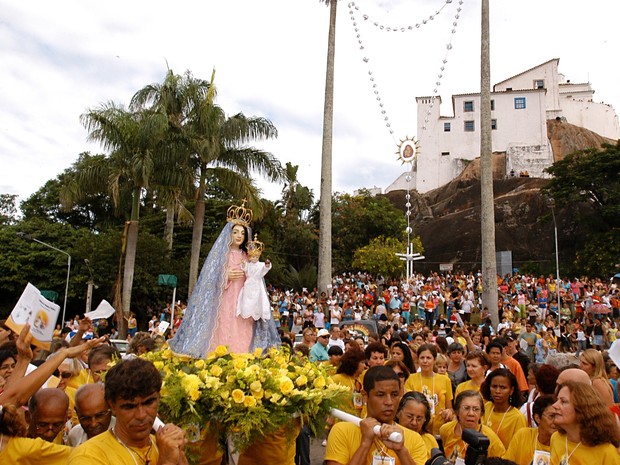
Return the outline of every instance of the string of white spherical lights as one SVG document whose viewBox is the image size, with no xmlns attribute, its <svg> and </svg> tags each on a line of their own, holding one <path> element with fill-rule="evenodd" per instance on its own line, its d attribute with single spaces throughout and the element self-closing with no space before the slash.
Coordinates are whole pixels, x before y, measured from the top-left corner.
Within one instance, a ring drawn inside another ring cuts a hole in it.
<svg viewBox="0 0 620 465">
<path fill-rule="evenodd" d="M 370 64 L 370 59 L 364 51 L 365 48 L 356 14 L 360 11 L 359 6 L 353 1 L 348 3 L 350 19 L 361 51 L 363 56 L 362 60 L 368 67 L 368 73 L 374 95 L 379 106 L 380 111 L 390 135 L 394 138 L 394 131 L 388 114 L 383 101 Z M 429 121 L 430 115 L 443 78 L 446 67 L 448 55 L 452 48 L 452 43 L 460 17 L 464 0 L 459 0 L 451 27 L 450 37 L 446 46 L 446 52 L 441 62 L 430 105 L 426 113 L 424 123 L 422 129 L 426 130 L 426 125 Z M 396 26 L 388 26 L 378 21 L 372 20 L 368 14 L 362 14 L 363 21 L 367 23 L 371 24 L 381 31 L 388 32 L 403 32 L 413 31 L 427 24 L 441 14 L 445 7 L 453 2 L 453 0 L 444 0 L 444 4 L 432 14 L 418 22 L 410 25 Z M 404 162 L 412 162 L 415 157 L 416 153 L 414 152 L 413 156 L 408 158 L 402 155 L 407 145 L 410 145 L 417 150 L 417 142 L 413 139 L 407 137 L 399 143 L 394 139 L 399 148 L 398 152 L 400 160 Z"/>
</svg>

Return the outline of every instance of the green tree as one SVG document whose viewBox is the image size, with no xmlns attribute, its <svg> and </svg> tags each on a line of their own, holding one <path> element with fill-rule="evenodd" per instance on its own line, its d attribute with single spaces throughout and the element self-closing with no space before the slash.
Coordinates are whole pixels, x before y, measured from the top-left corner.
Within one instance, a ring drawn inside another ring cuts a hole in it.
<svg viewBox="0 0 620 465">
<path fill-rule="evenodd" d="M 576 203 L 585 203 L 593 209 L 598 220 L 589 224 L 594 228 L 598 229 L 615 228 L 620 227 L 620 140 L 616 145 L 604 144 L 601 149 L 592 148 L 571 153 L 562 160 L 555 163 L 546 170 L 553 176 L 545 190 L 553 196 L 560 206 L 572 205 Z"/>
<path fill-rule="evenodd" d="M 405 234 L 406 222 L 404 213 L 397 209 L 385 196 L 371 196 L 366 190 L 359 195 L 335 194 L 333 198 L 333 255 L 334 271 L 339 272 L 350 269 L 354 254 L 357 249 L 369 244 L 372 239 L 380 236 L 396 238 L 403 241 Z"/>
<path fill-rule="evenodd" d="M 352 265 L 353 269 L 364 271 L 390 278 L 397 278 L 405 274 L 405 262 L 401 260 L 396 254 L 406 252 L 407 245 L 405 241 L 401 241 L 393 237 L 389 237 L 379 236 L 371 240 L 369 244 L 360 248 L 355 251 Z M 415 237 L 413 240 L 415 254 L 423 252 L 421 241 L 419 237 Z"/>
<path fill-rule="evenodd" d="M 122 311 L 127 315 L 131 308 L 131 299 L 134 275 L 139 225 L 141 197 L 149 186 L 155 171 L 161 168 L 157 155 L 167 128 L 167 118 L 165 114 L 151 111 L 131 112 L 111 101 L 94 109 L 90 109 L 80 118 L 89 132 L 88 139 L 102 143 L 105 150 L 111 150 L 105 162 L 76 173 L 75 178 L 68 184 L 64 185 L 60 195 L 64 208 L 70 209 L 76 201 L 89 194 L 106 191 L 110 193 L 116 208 L 120 203 L 120 193 L 125 188 L 131 190 L 131 212 L 126 227 L 126 241 L 122 244 L 125 251 L 122 284 Z M 121 336 L 125 333 L 126 327 L 119 314 Z M 118 306 L 117 298 L 114 303 Z"/>
<path fill-rule="evenodd" d="M 17 195 L 13 194 L 0 194 L 0 226 L 14 224 L 17 220 L 17 210 L 16 203 Z"/>
</svg>

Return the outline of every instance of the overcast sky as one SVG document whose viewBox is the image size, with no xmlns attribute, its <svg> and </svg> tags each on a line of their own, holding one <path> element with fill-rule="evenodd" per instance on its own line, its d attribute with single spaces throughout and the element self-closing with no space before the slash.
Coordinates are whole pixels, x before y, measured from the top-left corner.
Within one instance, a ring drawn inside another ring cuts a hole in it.
<svg viewBox="0 0 620 465">
<path fill-rule="evenodd" d="M 178 75 L 189 69 L 195 77 L 210 80 L 212 69 L 216 68 L 217 103 L 230 115 L 240 112 L 271 119 L 279 131 L 278 140 L 255 145 L 273 153 L 281 162 L 299 165 L 299 180 L 319 195 L 322 124 L 329 8 L 317 0 L 121 1 L 92 2 L 63 0 L 43 1 L 0 0 L 0 193 L 19 194 L 22 200 L 72 164 L 81 151 L 102 152 L 102 148 L 86 142 L 86 132 L 78 119 L 84 111 L 108 100 L 126 104 L 140 87 L 163 80 L 168 66 Z M 453 41 L 438 90 L 443 99 L 442 114 L 452 115 L 451 94 L 479 92 L 480 0 L 464 0 L 455 34 L 451 33 L 459 0 L 356 0 L 357 34 L 351 20 L 347 0 L 338 2 L 334 116 L 333 190 L 347 193 L 361 187 L 386 187 L 405 170 L 395 155 L 398 141 L 416 134 L 416 96 L 432 95 L 449 42 Z M 617 59 L 620 41 L 617 31 L 620 2 L 596 0 L 589 2 L 573 0 L 491 0 L 491 52 L 492 84 L 553 58 L 560 58 L 559 69 L 572 82 L 592 82 L 596 99 L 620 107 Z M 371 71 L 393 131 L 390 135 L 371 87 Z M 278 199 L 281 187 L 258 182 L 267 198 Z M 427 18 L 443 7 L 432 21 Z M 357 33 L 365 48 L 360 51 Z"/>
</svg>

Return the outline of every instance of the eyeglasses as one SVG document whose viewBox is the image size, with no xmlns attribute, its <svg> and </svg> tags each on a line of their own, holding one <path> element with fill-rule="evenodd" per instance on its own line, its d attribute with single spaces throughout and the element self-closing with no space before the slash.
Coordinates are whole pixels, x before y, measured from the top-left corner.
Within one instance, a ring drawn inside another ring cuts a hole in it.
<svg viewBox="0 0 620 465">
<path fill-rule="evenodd" d="M 97 413 L 91 416 L 79 416 L 78 418 L 81 424 L 82 423 L 89 423 L 93 421 L 94 420 L 98 422 L 106 418 L 110 413 L 110 409 L 108 409 L 108 410 L 100 412 Z"/>
<path fill-rule="evenodd" d="M 397 374 L 399 378 L 404 378 L 406 377 L 406 373 L 402 372 L 398 372 Z"/>
<path fill-rule="evenodd" d="M 467 412 L 480 413 L 481 411 L 481 407 L 471 406 L 464 406 L 459 409 L 465 411 L 463 412 Z"/>
<path fill-rule="evenodd" d="M 73 375 L 73 373 L 71 372 L 60 372 L 59 375 L 62 379 L 68 379 L 72 377 Z"/>
<path fill-rule="evenodd" d="M 48 423 L 46 422 L 36 422 L 35 425 L 35 429 L 39 432 L 45 431 L 48 430 L 59 431 L 65 424 L 65 422 Z"/>
</svg>

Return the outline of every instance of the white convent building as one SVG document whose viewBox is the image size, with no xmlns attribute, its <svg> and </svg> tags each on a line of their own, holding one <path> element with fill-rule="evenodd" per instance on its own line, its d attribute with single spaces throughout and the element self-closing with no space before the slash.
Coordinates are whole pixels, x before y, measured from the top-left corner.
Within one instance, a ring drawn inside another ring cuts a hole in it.
<svg viewBox="0 0 620 465">
<path fill-rule="evenodd" d="M 559 59 L 555 58 L 493 85 L 491 96 L 492 128 L 492 152 L 506 152 L 506 172 L 513 170 L 517 173 L 525 170 L 533 177 L 545 177 L 544 169 L 553 163 L 553 154 L 547 135 L 546 120 L 560 118 L 564 121 L 587 129 L 614 140 L 620 139 L 619 119 L 611 105 L 593 102 L 593 91 L 590 83 L 572 83 L 558 72 Z M 452 95 L 453 116 L 440 116 L 441 97 L 417 97 L 417 131 L 420 149 L 413 172 L 404 173 L 384 191 L 407 189 L 406 174 L 412 174 L 410 187 L 422 193 L 444 185 L 459 175 L 470 161 L 480 156 L 480 93 Z"/>
</svg>

